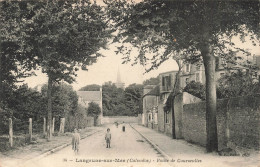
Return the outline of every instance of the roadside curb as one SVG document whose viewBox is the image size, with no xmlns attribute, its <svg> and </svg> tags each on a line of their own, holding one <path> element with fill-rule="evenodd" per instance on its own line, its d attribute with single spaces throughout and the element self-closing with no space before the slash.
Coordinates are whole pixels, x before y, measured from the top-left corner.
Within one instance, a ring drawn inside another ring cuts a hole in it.
<svg viewBox="0 0 260 167">
<path fill-rule="evenodd" d="M 162 150 L 154 143 L 147 137 L 140 132 L 136 129 L 130 124 L 129 124 L 131 128 L 132 128 L 139 134 L 151 145 L 162 155 L 163 155 L 163 157 L 170 161 L 170 159 L 173 159 L 171 157 Z"/>
<path fill-rule="evenodd" d="M 47 156 L 60 150 L 72 144 L 71 143 L 70 141 L 69 143 L 59 146 L 48 151 L 32 159 L 27 160 L 26 162 L 19 166 L 23 166 L 22 167 L 31 162 L 36 161 Z M 102 130 L 98 130 L 85 136 L 80 139 L 82 140 L 90 136 L 92 136 L 92 135 L 97 133 L 101 131 Z"/>
</svg>

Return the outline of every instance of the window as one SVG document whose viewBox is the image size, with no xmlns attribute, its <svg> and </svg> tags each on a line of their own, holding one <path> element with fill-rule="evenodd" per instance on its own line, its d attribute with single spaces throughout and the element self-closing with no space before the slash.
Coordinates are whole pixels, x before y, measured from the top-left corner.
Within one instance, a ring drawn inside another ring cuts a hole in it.
<svg viewBox="0 0 260 167">
<path fill-rule="evenodd" d="M 151 112 L 148 114 L 148 118 L 149 122 L 152 122 L 153 120 L 153 114 Z"/>
<path fill-rule="evenodd" d="M 190 64 L 186 64 L 185 67 L 185 72 L 190 72 Z"/>
<path fill-rule="evenodd" d="M 165 112 L 165 123 L 170 123 L 169 120 L 169 112 Z"/>
<path fill-rule="evenodd" d="M 164 76 L 162 77 L 162 81 L 163 91 L 167 91 L 171 89 L 171 75 L 167 75 L 169 76 Z"/>
<path fill-rule="evenodd" d="M 200 82 L 200 73 L 196 73 L 195 76 L 195 80 L 196 82 Z"/>
<path fill-rule="evenodd" d="M 189 82 L 189 78 L 186 78 L 185 80 L 186 86 Z"/>
</svg>

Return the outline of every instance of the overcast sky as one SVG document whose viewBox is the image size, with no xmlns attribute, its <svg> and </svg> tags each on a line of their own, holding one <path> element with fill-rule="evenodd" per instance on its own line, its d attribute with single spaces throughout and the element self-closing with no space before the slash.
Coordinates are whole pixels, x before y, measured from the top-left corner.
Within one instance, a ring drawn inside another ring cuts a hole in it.
<svg viewBox="0 0 260 167">
<path fill-rule="evenodd" d="M 115 45 L 110 45 L 109 49 L 101 51 L 105 57 L 100 57 L 96 63 L 90 66 L 88 71 L 81 71 L 83 70 L 78 71 L 78 77 L 76 78 L 76 82 L 72 84 L 73 88 L 77 90 L 82 87 L 91 84 L 96 84 L 101 85 L 104 83 L 109 81 L 116 82 L 118 69 L 120 70 L 122 83 L 123 81 L 126 86 L 133 83 L 141 84 L 143 81 L 152 77 L 157 77 L 159 73 L 175 70 L 178 70 L 178 66 L 174 60 L 169 60 L 163 63 L 159 68 L 148 73 L 144 74 L 144 69 L 142 66 L 138 65 L 131 66 L 131 64 L 122 64 L 122 55 L 118 55 L 114 52 L 115 48 Z M 47 83 L 47 79 L 46 75 L 41 73 L 40 71 L 36 71 L 37 76 L 28 77 L 23 82 L 26 83 L 32 88 L 38 85 L 42 84 Z M 260 46 L 253 46 L 250 42 L 242 43 L 238 38 L 234 38 L 233 42 L 239 47 L 246 49 L 253 54 L 260 55 Z M 132 56 L 136 55 L 138 53 L 132 53 Z M 249 41 L 249 38 L 245 40 Z"/>
<path fill-rule="evenodd" d="M 152 77 L 156 77 L 161 72 L 176 70 L 178 70 L 177 63 L 173 60 L 169 60 L 162 64 L 159 68 L 148 73 L 144 74 L 145 70 L 141 65 L 137 65 L 131 66 L 131 64 L 122 64 L 122 55 L 117 55 L 114 51 L 114 47 L 111 47 L 110 50 L 106 50 L 102 51 L 102 52 L 105 57 L 100 57 L 96 63 L 88 67 L 88 71 L 81 70 L 77 72 L 76 82 L 72 84 L 73 88 L 77 90 L 82 87 L 91 84 L 96 84 L 101 85 L 104 83 L 109 81 L 116 82 L 118 69 L 119 69 L 121 76 L 121 80 L 128 86 L 129 84 L 136 83 L 141 84 L 144 80 Z M 26 78 L 25 81 L 30 87 L 34 87 L 41 84 L 47 83 L 47 76 L 40 71 L 36 71 L 37 76 L 34 76 Z"/>
</svg>

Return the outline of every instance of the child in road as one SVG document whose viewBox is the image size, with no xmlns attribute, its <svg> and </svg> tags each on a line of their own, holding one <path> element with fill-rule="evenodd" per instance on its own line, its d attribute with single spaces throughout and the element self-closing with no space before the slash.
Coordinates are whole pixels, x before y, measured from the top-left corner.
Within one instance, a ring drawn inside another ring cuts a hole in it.
<svg viewBox="0 0 260 167">
<path fill-rule="evenodd" d="M 79 134 L 77 129 L 75 127 L 74 132 L 74 133 L 72 137 L 72 149 L 73 149 L 75 154 L 78 154 L 79 150 L 79 144 L 80 138 L 80 134 Z"/>
<path fill-rule="evenodd" d="M 107 132 L 105 136 L 106 144 L 107 144 L 106 148 L 110 148 L 111 135 L 110 130 L 108 127 Z"/>
</svg>

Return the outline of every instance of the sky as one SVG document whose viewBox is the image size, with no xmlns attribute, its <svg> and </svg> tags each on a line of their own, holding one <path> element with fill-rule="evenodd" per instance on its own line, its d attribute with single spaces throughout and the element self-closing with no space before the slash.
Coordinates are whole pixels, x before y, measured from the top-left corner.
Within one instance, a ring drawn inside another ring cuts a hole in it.
<svg viewBox="0 0 260 167">
<path fill-rule="evenodd" d="M 116 47 L 112 43 L 108 48 L 108 50 L 102 50 L 101 52 L 105 57 L 99 57 L 96 63 L 88 67 L 88 71 L 79 70 L 77 73 L 76 82 L 71 84 L 75 90 L 77 90 L 87 85 L 94 84 L 102 85 L 106 82 L 111 81 L 115 83 L 117 79 L 117 74 L 118 70 L 120 71 L 121 81 L 125 83 L 125 86 L 127 86 L 134 83 L 141 84 L 143 81 L 152 77 L 157 77 L 160 73 L 169 71 L 178 70 L 178 67 L 176 63 L 173 59 L 170 59 L 161 64 L 158 69 L 150 71 L 149 73 L 144 73 L 145 71 L 141 65 L 137 65 L 131 66 L 131 64 L 122 64 L 122 55 L 118 54 L 118 55 L 114 52 Z M 41 73 L 41 71 L 35 71 L 36 75 L 31 77 L 25 78 L 23 83 L 27 83 L 29 87 L 33 88 L 38 85 L 43 85 L 41 84 L 47 83 L 47 78 L 46 74 Z M 249 41 L 249 37 L 245 39 L 248 42 L 242 43 L 238 37 L 234 37 L 232 41 L 237 45 L 235 46 L 246 49 L 253 54 L 260 55 L 260 46 L 253 46 Z M 138 53 L 134 52 L 130 55 L 133 57 Z"/>
<path fill-rule="evenodd" d="M 143 81 L 152 77 L 157 77 L 160 73 L 168 71 L 178 70 L 178 66 L 174 60 L 169 60 L 163 63 L 159 68 L 146 74 L 144 68 L 140 65 L 136 65 L 132 66 L 131 63 L 126 64 L 122 64 L 122 55 L 114 53 L 115 47 L 110 45 L 109 50 L 102 50 L 101 52 L 105 57 L 99 57 L 96 63 L 88 67 L 88 71 L 79 70 L 77 73 L 76 82 L 71 84 L 75 90 L 77 90 L 84 86 L 92 84 L 96 84 L 101 85 L 106 82 L 111 81 L 115 83 L 117 79 L 117 74 L 119 69 L 121 77 L 121 81 L 125 83 L 125 86 L 135 83 L 142 84 Z M 27 83 L 29 87 L 33 88 L 38 85 L 43 85 L 41 84 L 47 83 L 47 78 L 46 74 L 42 74 L 40 70 L 35 72 L 37 76 L 27 77 L 29 78 L 24 79 L 24 83 Z M 134 55 L 138 53 L 133 53 Z"/>
</svg>

